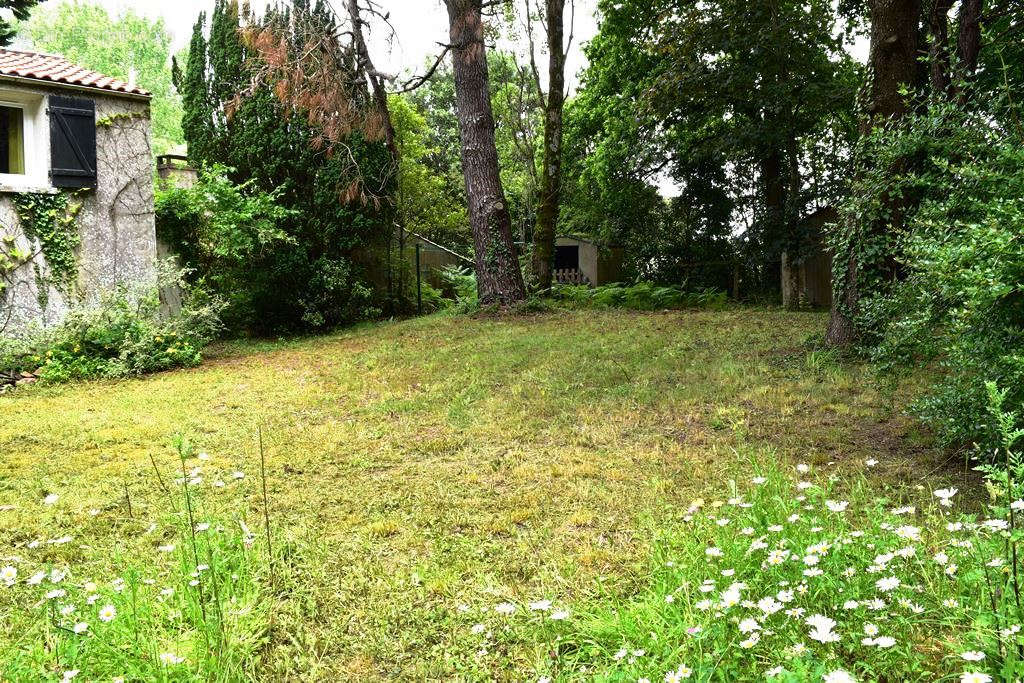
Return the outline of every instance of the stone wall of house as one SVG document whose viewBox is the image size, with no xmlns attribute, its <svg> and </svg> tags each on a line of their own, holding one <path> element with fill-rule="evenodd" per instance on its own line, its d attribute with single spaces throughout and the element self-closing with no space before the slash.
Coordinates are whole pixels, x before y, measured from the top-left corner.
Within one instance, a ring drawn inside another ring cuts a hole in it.
<svg viewBox="0 0 1024 683">
<path fill-rule="evenodd" d="M 16 335 L 36 326 L 48 327 L 58 324 L 73 305 L 94 302 L 120 284 L 143 287 L 155 284 L 157 253 L 154 210 L 153 158 L 150 141 L 150 107 L 146 100 L 59 88 L 28 88 L 38 94 L 86 97 L 95 101 L 97 125 L 97 188 L 73 192 L 72 201 L 82 203 L 76 221 L 80 239 L 77 260 L 78 277 L 72 291 L 64 292 L 47 282 L 52 272 L 38 246 L 26 238 L 11 200 L 11 188 L 0 187 L 0 237 L 13 236 L 18 246 L 31 251 L 34 257 L 7 276 L 7 289 L 0 297 L 0 335 Z M 37 130 L 42 158 L 49 164 L 49 130 Z M 50 193 L 59 191 L 44 182 L 39 191 Z"/>
</svg>

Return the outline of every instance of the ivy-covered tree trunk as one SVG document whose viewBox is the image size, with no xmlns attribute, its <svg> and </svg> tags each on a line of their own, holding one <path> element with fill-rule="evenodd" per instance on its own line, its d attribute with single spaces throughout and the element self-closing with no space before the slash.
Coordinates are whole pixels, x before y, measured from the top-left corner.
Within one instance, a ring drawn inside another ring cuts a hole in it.
<svg viewBox="0 0 1024 683">
<path fill-rule="evenodd" d="M 545 106 L 543 169 L 542 185 L 536 230 L 534 236 L 533 269 L 540 291 L 548 290 L 552 285 L 556 231 L 559 214 L 562 173 L 562 153 L 563 121 L 566 55 L 563 44 L 565 0 L 546 0 L 546 11 L 549 66 L 549 83 Z"/>
<path fill-rule="evenodd" d="M 463 171 L 467 194 L 470 223 L 473 232 L 476 272 L 479 300 L 483 305 L 516 303 L 525 299 L 525 288 L 512 235 L 510 214 L 501 183 L 488 81 L 488 71 L 482 14 L 482 0 L 446 0 L 450 23 L 450 39 L 453 55 L 453 69 L 461 143 Z"/>
<path fill-rule="evenodd" d="M 861 134 L 868 135 L 876 126 L 895 125 L 911 111 L 906 92 L 917 84 L 921 9 L 921 0 L 870 0 L 871 37 L 866 109 L 861 121 Z M 887 196 L 882 198 L 887 217 L 864 227 L 849 225 L 843 226 L 849 236 L 846 253 L 836 253 L 843 275 L 834 282 L 835 293 L 826 338 L 829 344 L 842 347 L 850 345 L 858 335 L 854 321 L 867 271 L 882 277 L 895 276 L 894 255 L 876 247 L 885 242 L 876 238 L 893 230 L 901 223 L 905 208 L 902 197 Z"/>
</svg>

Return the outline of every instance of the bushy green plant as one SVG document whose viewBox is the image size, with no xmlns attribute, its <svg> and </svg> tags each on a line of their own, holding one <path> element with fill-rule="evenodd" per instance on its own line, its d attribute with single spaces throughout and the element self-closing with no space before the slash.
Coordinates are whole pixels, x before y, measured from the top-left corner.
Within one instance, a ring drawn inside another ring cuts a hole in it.
<svg viewBox="0 0 1024 683">
<path fill-rule="evenodd" d="M 0 341 L 0 369 L 32 372 L 45 382 L 61 382 L 78 379 L 130 377 L 174 368 L 196 366 L 201 360 L 201 350 L 222 330 L 219 315 L 224 306 L 218 299 L 184 281 L 179 272 L 171 278 L 182 294 L 181 311 L 172 315 L 162 310 L 157 287 L 142 291 L 120 285 L 97 302 L 75 306 L 60 325 L 52 329 L 31 331 L 25 336 Z"/>
<path fill-rule="evenodd" d="M 467 268 L 455 266 L 448 266 L 441 270 L 442 279 L 451 287 L 455 294 L 455 301 L 451 308 L 454 313 L 468 313 L 478 309 L 478 292 L 475 274 Z"/>
<path fill-rule="evenodd" d="M 258 304 L 254 300 L 259 291 L 258 284 L 263 276 L 253 267 L 271 252 L 290 248 L 296 241 L 281 228 L 282 222 L 297 213 L 278 205 L 280 191 L 262 192 L 251 180 L 237 185 L 229 179 L 229 169 L 220 164 L 200 170 L 198 181 L 191 187 L 166 186 L 157 189 L 155 202 L 157 234 L 160 239 L 171 246 L 179 260 L 199 279 L 228 304 L 225 317 L 232 328 L 252 326 Z"/>
<path fill-rule="evenodd" d="M 433 313 L 444 309 L 452 302 L 444 297 L 444 293 L 427 282 L 421 282 L 421 288 L 420 297 L 422 304 L 422 309 L 424 313 Z"/>
<path fill-rule="evenodd" d="M 718 308 L 724 306 L 727 300 L 725 292 L 711 290 L 702 290 L 694 292 L 688 292 L 679 287 L 661 286 L 648 282 L 641 282 L 631 285 L 616 283 L 593 288 L 573 285 L 560 285 L 554 288 L 553 295 L 558 300 L 578 306 L 595 306 L 601 308 L 623 308 L 633 310 L 657 310 L 691 308 Z"/>
<path fill-rule="evenodd" d="M 1007 405 L 1018 410 L 1024 403 L 1024 161 L 1021 131 L 1013 126 L 1004 127 L 986 116 L 967 114 L 951 103 L 936 105 L 900 130 L 880 133 L 876 142 L 886 153 L 923 160 L 914 169 L 897 178 L 881 178 L 870 172 L 871 189 L 858 201 L 870 210 L 871 199 L 884 191 L 920 198 L 920 207 L 907 219 L 905 231 L 883 237 L 884 245 L 869 241 L 866 247 L 893 249 L 902 275 L 897 281 L 874 286 L 873 295 L 862 302 L 858 321 L 877 345 L 870 351 L 886 375 L 897 378 L 916 368 L 933 368 L 938 376 L 914 407 L 947 444 L 992 443 L 996 435 L 994 424 L 986 410 L 986 381 L 991 380 L 1008 389 Z"/>
</svg>

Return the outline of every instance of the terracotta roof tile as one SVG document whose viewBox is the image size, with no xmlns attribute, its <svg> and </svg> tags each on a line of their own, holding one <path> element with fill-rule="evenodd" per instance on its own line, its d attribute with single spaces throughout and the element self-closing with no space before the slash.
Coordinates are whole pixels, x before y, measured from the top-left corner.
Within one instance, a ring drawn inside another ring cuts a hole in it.
<svg viewBox="0 0 1024 683">
<path fill-rule="evenodd" d="M 0 48 L 0 76 L 24 78 L 59 84 L 77 86 L 148 97 L 151 93 L 117 79 L 77 66 L 62 56 Z"/>
</svg>

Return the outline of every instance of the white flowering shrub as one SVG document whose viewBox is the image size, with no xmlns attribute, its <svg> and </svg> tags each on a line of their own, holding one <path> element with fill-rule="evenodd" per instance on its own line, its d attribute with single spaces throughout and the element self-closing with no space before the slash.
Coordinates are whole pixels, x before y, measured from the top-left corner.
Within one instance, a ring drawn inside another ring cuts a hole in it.
<svg viewBox="0 0 1024 683">
<path fill-rule="evenodd" d="M 1017 679 L 1024 674 L 1024 640 L 1017 544 L 1023 536 L 1016 519 L 1024 510 L 1024 462 L 1012 449 L 1024 433 L 1012 430 L 1016 417 L 1000 412 L 1001 395 L 990 387 L 994 413 L 1003 427 L 1005 468 L 983 467 L 991 504 L 983 507 L 952 487 L 925 492 L 920 500 L 895 502 L 876 497 L 867 477 L 830 475 L 828 467 L 796 466 L 795 472 L 780 471 L 772 457 L 761 457 L 762 467 L 720 499 L 694 501 L 658 543 L 647 588 L 624 603 L 609 600 L 571 610 L 544 600 L 526 604 L 507 602 L 477 610 L 463 607 L 470 632 L 478 638 L 478 667 L 500 654 L 512 640 L 533 639 L 537 644 L 536 676 L 540 680 L 602 680 L 677 683 L 682 680 L 873 681 L 958 681 L 970 683 Z"/>
<path fill-rule="evenodd" d="M 123 517 L 106 510 L 77 511 L 73 502 L 52 491 L 38 500 L 3 506 L 7 510 L 38 507 L 51 521 L 52 537 L 31 539 L 14 546 L 15 553 L 0 555 L 0 619 L 5 646 L 0 653 L 0 681 L 147 681 L 238 680 L 249 677 L 268 625 L 267 553 L 239 513 L 245 475 L 239 471 L 218 471 L 204 465 L 205 454 L 195 454 L 185 442 L 179 442 L 179 461 L 155 473 L 167 487 L 166 508 L 145 519 L 126 510 Z M 108 521 L 118 535 L 119 554 L 109 559 L 114 574 L 100 577 L 76 564 L 92 539 L 80 531 L 99 527 L 89 520 Z"/>
</svg>

